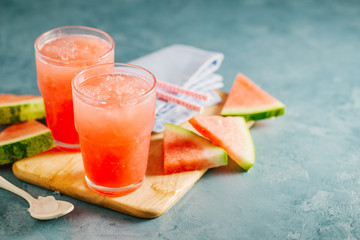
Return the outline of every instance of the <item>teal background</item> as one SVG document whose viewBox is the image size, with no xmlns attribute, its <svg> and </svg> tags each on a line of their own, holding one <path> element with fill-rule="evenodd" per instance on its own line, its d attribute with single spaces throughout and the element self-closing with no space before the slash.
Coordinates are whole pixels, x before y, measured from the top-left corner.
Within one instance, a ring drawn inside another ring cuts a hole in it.
<svg viewBox="0 0 360 240">
<path fill-rule="evenodd" d="M 27 191 L 34 196 L 49 195 L 72 202 L 76 209 L 67 216 L 49 221 L 33 220 L 27 212 L 27 203 L 22 199 L 0 188 L 0 239 L 221 239 L 360 239 L 360 233 L 360 78 L 360 1 L 321 0 L 317 1 L 255 0 L 230 1 L 202 0 L 138 0 L 100 1 L 50 0 L 46 1 L 2 0 L 0 4 L 0 93 L 39 94 L 37 87 L 33 45 L 37 36 L 50 29 L 66 25 L 84 25 L 98 28 L 107 32 L 115 39 L 116 62 L 126 62 L 171 44 L 180 43 L 224 53 L 225 59 L 219 71 L 225 82 L 224 91 L 229 91 L 237 73 L 242 72 L 268 92 L 286 104 L 286 114 L 282 117 L 258 122 L 251 130 L 256 150 L 256 163 L 249 172 L 244 172 L 232 162 L 226 167 L 209 170 L 177 204 L 160 217 L 150 220 L 136 218 L 80 201 L 18 180 L 13 174 L 10 165 L 0 166 L 0 175 Z"/>
</svg>

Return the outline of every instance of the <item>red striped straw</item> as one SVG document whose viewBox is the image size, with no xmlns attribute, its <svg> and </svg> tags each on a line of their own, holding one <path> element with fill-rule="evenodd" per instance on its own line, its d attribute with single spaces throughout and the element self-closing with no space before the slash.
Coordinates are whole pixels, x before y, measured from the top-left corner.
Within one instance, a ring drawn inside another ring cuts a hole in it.
<svg viewBox="0 0 360 240">
<path fill-rule="evenodd" d="M 203 111 L 203 107 L 197 104 L 192 103 L 175 96 L 165 92 L 158 89 L 156 93 L 158 98 L 166 101 L 171 102 L 176 104 L 181 105 L 187 108 L 198 112 L 202 112 Z"/>
<path fill-rule="evenodd" d="M 176 85 L 159 81 L 157 81 L 157 86 L 160 88 L 164 89 L 173 93 L 178 93 L 193 97 L 194 98 L 202 100 L 207 102 L 209 100 L 209 96 L 208 95 L 192 91 L 193 90 L 186 89 Z"/>
</svg>

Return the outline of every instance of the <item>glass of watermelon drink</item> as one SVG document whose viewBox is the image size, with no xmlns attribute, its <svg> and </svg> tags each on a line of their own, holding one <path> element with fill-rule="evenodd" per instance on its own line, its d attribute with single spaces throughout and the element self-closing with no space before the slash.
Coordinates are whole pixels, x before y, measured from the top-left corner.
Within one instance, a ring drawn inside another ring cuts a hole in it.
<svg viewBox="0 0 360 240">
<path fill-rule="evenodd" d="M 39 36 L 35 42 L 35 55 L 38 86 L 44 100 L 46 113 L 46 121 L 48 126 L 51 130 L 57 147 L 67 150 L 80 150 L 79 139 L 74 124 L 71 82 L 76 73 L 88 66 L 96 64 L 107 63 L 114 63 L 114 41 L 108 34 L 100 30 L 92 28 L 80 26 L 66 26 L 51 30 Z"/>
<path fill-rule="evenodd" d="M 75 125 L 79 135 L 87 185 L 92 189 L 98 192 L 109 195 L 124 195 L 133 191 L 140 187 L 145 176 L 148 158 L 151 133 L 154 126 L 155 116 L 156 88 L 155 90 L 156 80 L 152 73 L 140 67 L 129 64 L 116 63 L 96 65 L 86 68 L 75 76 L 72 83 Z"/>
</svg>

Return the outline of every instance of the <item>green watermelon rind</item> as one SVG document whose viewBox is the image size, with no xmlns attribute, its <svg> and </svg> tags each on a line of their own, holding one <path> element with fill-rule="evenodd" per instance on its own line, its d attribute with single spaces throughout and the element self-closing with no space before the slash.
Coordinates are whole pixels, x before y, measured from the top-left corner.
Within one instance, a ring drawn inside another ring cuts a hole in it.
<svg viewBox="0 0 360 240">
<path fill-rule="evenodd" d="M 23 101 L 6 104 L 0 104 L 0 124 L 10 124 L 23 122 L 37 119 L 41 119 L 45 117 L 45 108 L 42 96 L 37 98 L 31 99 Z"/>
<path fill-rule="evenodd" d="M 24 158 L 30 157 L 34 155 L 48 150 L 54 147 L 54 141 L 50 130 L 45 130 L 47 131 L 33 135 L 15 139 L 14 140 L 6 141 L 0 144 L 0 165 L 11 163 Z"/>
<path fill-rule="evenodd" d="M 238 108 L 224 108 L 221 113 L 222 116 L 239 116 L 243 117 L 246 121 L 254 121 L 266 119 L 274 117 L 278 117 L 284 115 L 285 113 L 285 106 L 279 107 L 277 106 L 273 108 L 271 106 L 267 109 L 262 109 L 254 108 L 250 109 Z"/>
<path fill-rule="evenodd" d="M 189 138 L 197 137 L 200 141 L 199 140 L 199 145 L 206 145 L 207 147 L 207 151 L 212 151 L 217 157 L 213 159 L 214 167 L 224 166 L 228 164 L 228 155 L 224 149 L 218 146 L 212 144 L 210 141 L 203 137 L 191 131 L 180 126 L 175 125 L 170 123 L 165 123 L 165 127 L 171 131 L 178 133 Z"/>
<path fill-rule="evenodd" d="M 250 158 L 249 156 L 237 158 L 232 158 L 238 165 L 246 171 L 247 171 L 254 165 L 255 161 L 255 148 L 253 140 L 249 129 L 246 124 L 246 120 L 245 118 L 241 119 L 241 117 L 237 117 L 236 119 L 239 124 L 240 127 L 243 131 L 243 136 L 245 136 L 247 140 L 246 142 L 250 144 L 249 148 L 247 148 L 248 153 L 250 153 Z"/>
</svg>

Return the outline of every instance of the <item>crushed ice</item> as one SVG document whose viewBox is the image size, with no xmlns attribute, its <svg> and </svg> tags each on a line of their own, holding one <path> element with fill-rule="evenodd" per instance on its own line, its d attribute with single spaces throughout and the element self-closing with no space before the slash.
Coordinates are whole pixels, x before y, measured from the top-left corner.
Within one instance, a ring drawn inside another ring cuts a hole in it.
<svg viewBox="0 0 360 240">
<path fill-rule="evenodd" d="M 29 211 L 33 213 L 42 214 L 52 212 L 58 209 L 59 206 L 57 201 L 56 200 L 53 196 L 49 196 L 45 197 L 39 196 L 37 200 L 33 202 L 32 203 L 30 208 Z"/>
</svg>

